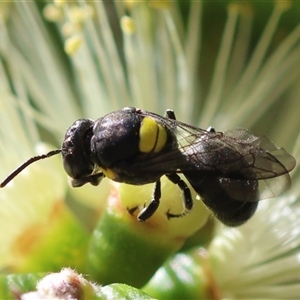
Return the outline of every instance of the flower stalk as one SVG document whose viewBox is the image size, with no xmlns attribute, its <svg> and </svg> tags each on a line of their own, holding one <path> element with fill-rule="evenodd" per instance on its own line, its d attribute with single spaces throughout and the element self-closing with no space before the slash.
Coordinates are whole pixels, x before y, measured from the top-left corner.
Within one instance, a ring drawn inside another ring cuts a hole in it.
<svg viewBox="0 0 300 300">
<path fill-rule="evenodd" d="M 206 223 L 209 212 L 199 200 L 195 205 L 195 209 L 187 216 L 178 220 L 167 220 L 166 213 L 170 208 L 182 211 L 182 202 L 180 195 L 172 183 L 168 182 L 166 178 L 162 180 L 163 193 L 160 207 L 150 219 L 143 223 L 139 222 L 135 212 L 130 214 L 128 210 L 134 207 L 143 206 L 145 199 L 149 199 L 153 185 L 147 185 L 143 187 L 137 187 L 124 185 L 114 184 L 112 192 L 108 200 L 107 209 L 101 217 L 93 233 L 88 254 L 88 270 L 92 277 L 97 281 L 104 283 L 121 282 L 138 287 L 142 287 L 170 255 L 180 249 L 184 243 L 186 239 L 198 230 Z"/>
</svg>

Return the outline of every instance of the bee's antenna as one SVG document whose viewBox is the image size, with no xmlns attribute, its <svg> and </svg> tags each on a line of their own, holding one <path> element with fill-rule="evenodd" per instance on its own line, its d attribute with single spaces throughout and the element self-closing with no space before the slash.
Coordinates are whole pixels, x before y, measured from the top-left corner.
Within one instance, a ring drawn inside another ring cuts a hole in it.
<svg viewBox="0 0 300 300">
<path fill-rule="evenodd" d="M 4 179 L 0 185 L 0 188 L 2 188 L 6 186 L 9 182 L 21 172 L 31 164 L 39 160 L 43 159 L 48 158 L 57 154 L 61 153 L 61 149 L 56 149 L 58 150 L 53 150 L 46 154 L 36 156 L 32 157 L 22 164 L 16 169 L 12 172 Z"/>
</svg>

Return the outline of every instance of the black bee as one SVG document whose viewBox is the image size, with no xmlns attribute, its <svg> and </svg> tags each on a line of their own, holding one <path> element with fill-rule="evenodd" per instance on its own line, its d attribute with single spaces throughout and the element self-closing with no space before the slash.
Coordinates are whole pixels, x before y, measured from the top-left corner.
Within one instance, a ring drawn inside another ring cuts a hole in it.
<svg viewBox="0 0 300 300">
<path fill-rule="evenodd" d="M 289 173 L 296 165 L 295 159 L 282 148 L 275 146 L 266 136 L 258 137 L 246 129 L 236 129 L 225 132 L 218 132 L 211 128 L 205 130 L 177 121 L 173 110 L 167 110 L 165 117 L 135 108 L 127 107 L 121 110 L 113 112 L 95 121 L 88 119 L 77 120 L 67 131 L 61 149 L 52 151 L 47 154 L 31 158 L 13 172 L 0 184 L 2 188 L 32 162 L 61 153 L 65 171 L 72 179 L 72 187 L 78 187 L 87 183 L 98 185 L 103 177 L 107 177 L 115 181 L 136 185 L 141 185 L 154 182 L 153 196 L 149 204 L 138 215 L 138 221 L 145 221 L 153 215 L 159 206 L 161 194 L 160 178 L 164 175 L 181 189 L 183 193 L 184 211 L 178 215 L 167 211 L 167 218 L 181 217 L 188 213 L 193 207 L 193 201 L 189 188 L 186 183 L 177 173 L 182 173 L 207 206 L 221 222 L 229 226 L 237 226 L 242 224 L 254 214 L 259 200 L 275 197 L 287 190 L 291 184 Z"/>
</svg>

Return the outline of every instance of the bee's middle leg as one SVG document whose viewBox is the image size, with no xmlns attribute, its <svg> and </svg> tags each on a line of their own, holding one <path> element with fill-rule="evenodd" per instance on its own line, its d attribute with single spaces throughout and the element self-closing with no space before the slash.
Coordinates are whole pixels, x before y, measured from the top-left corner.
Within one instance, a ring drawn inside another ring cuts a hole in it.
<svg viewBox="0 0 300 300">
<path fill-rule="evenodd" d="M 155 212 L 158 208 L 160 203 L 161 193 L 161 184 L 160 179 L 155 182 L 152 198 L 148 206 L 144 207 L 140 212 L 137 217 L 139 221 L 143 222 L 150 218 Z"/>
<path fill-rule="evenodd" d="M 169 173 L 171 174 L 166 174 L 166 176 L 168 179 L 179 187 L 183 193 L 183 198 L 184 210 L 179 214 L 171 214 L 168 210 L 167 215 L 168 219 L 172 218 L 181 217 L 187 214 L 192 209 L 193 205 L 193 201 L 189 187 L 187 185 L 184 180 L 182 180 L 178 174 L 174 173 Z"/>
</svg>

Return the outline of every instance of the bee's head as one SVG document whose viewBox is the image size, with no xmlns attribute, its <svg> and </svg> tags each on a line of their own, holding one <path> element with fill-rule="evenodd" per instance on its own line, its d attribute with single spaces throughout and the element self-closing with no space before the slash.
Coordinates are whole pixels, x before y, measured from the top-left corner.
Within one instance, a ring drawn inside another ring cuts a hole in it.
<svg viewBox="0 0 300 300">
<path fill-rule="evenodd" d="M 90 142 L 93 132 L 94 121 L 89 119 L 80 119 L 75 121 L 72 125 L 67 131 L 65 135 L 65 139 L 62 145 L 62 150 L 63 165 L 66 172 L 72 179 L 72 186 L 77 187 L 81 186 L 89 182 L 94 185 L 98 185 L 100 180 L 99 181 L 99 176 L 94 176 L 93 173 L 95 167 L 95 163 L 91 160 L 91 153 Z"/>
</svg>

